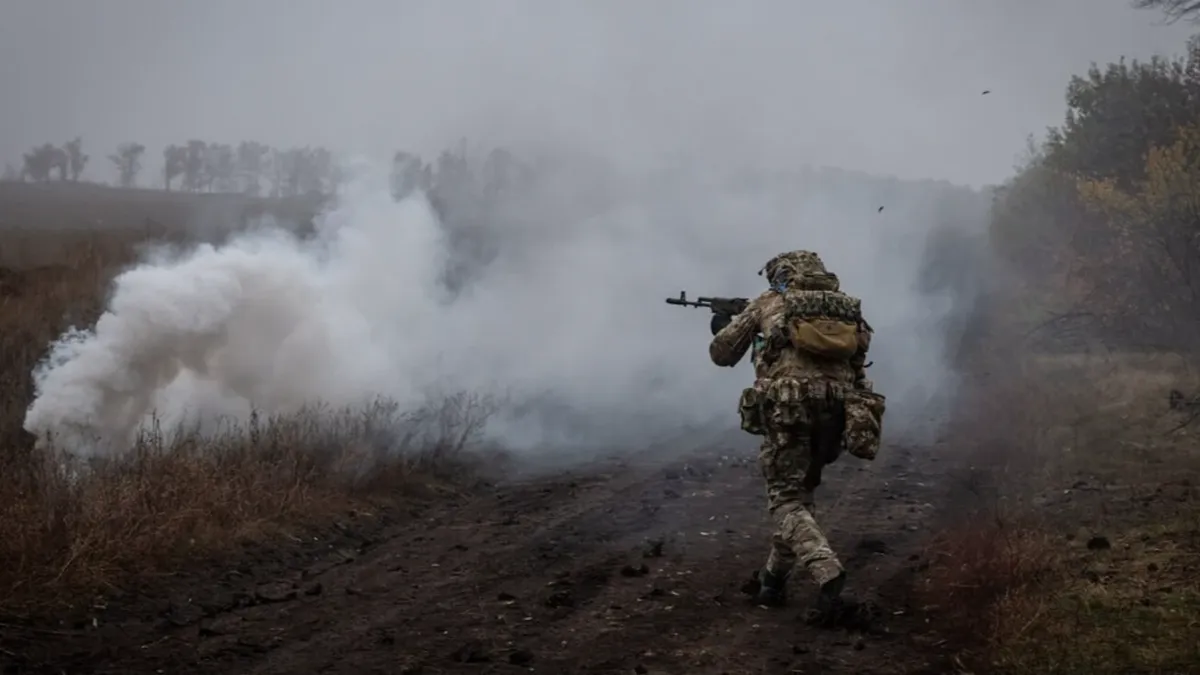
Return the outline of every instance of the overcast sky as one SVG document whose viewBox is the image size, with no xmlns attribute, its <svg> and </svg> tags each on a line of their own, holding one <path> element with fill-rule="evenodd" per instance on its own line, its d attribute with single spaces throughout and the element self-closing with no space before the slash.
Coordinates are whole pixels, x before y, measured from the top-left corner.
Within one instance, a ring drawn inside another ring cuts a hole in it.
<svg viewBox="0 0 1200 675">
<path fill-rule="evenodd" d="M 776 0 L 3 0 L 0 17 L 0 160 L 16 162 L 21 151 L 38 142 L 83 136 L 97 170 L 117 143 L 132 139 L 150 146 L 147 163 L 158 163 L 163 144 L 194 138 L 233 142 L 250 138 L 281 145 L 310 143 L 386 156 L 398 146 L 429 152 L 460 136 L 505 142 L 558 140 L 648 161 L 684 148 L 720 160 L 767 166 L 807 163 L 975 184 L 1002 181 L 1023 150 L 1026 137 L 1062 120 L 1064 84 L 1091 62 L 1180 52 L 1190 26 L 1163 26 L 1157 14 L 1129 9 L 1127 0 Z"/>
</svg>

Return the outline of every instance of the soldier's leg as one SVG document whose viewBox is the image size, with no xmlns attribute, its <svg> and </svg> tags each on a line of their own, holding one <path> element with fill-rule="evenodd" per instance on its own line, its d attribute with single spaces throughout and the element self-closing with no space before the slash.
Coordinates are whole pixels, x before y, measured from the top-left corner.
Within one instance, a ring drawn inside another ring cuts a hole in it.
<svg viewBox="0 0 1200 675">
<path fill-rule="evenodd" d="M 793 494 L 798 483 L 793 481 L 796 471 L 804 471 L 801 467 L 792 467 L 786 454 L 788 450 L 787 445 L 794 440 L 786 433 L 769 432 L 764 438 L 759 454 L 760 466 L 764 477 L 769 511 L 775 521 L 775 514 L 781 505 L 796 498 Z M 783 536 L 779 527 L 775 527 L 771 539 L 771 546 L 764 572 L 786 578 L 793 570 L 797 557 L 790 544 Z"/>
<path fill-rule="evenodd" d="M 814 455 L 832 461 L 840 454 L 845 420 L 844 406 L 840 400 L 827 400 L 824 405 L 814 406 L 811 418 L 813 422 L 810 438 Z M 842 592 L 846 577 L 844 569 L 830 548 L 824 536 L 820 534 L 819 541 L 811 546 L 820 552 L 809 566 L 809 570 L 821 587 L 818 605 L 818 611 L 826 611 L 832 607 Z M 815 510 L 810 502 L 807 507 L 812 530 L 819 533 L 819 527 L 815 520 Z M 814 480 L 809 480 L 808 484 L 814 486 L 820 483 L 819 474 L 821 466 L 814 466 L 818 474 Z"/>
<path fill-rule="evenodd" d="M 812 423 L 809 436 L 813 459 L 805 480 L 809 500 L 805 505 L 810 515 L 815 519 L 817 515 L 815 505 L 814 492 L 821 483 L 823 470 L 827 463 L 836 460 L 841 453 L 842 438 L 845 425 L 844 405 L 839 401 L 827 401 L 819 405 L 811 406 L 810 413 Z"/>
<path fill-rule="evenodd" d="M 801 506 L 787 511 L 778 519 L 781 538 L 789 543 L 799 560 L 807 569 L 815 581 L 822 586 L 843 576 L 844 569 L 808 507 Z"/>
<path fill-rule="evenodd" d="M 768 571 L 775 565 L 792 565 L 798 558 L 817 583 L 823 585 L 840 577 L 844 570 L 812 514 L 813 494 L 806 481 L 812 456 L 811 429 L 798 429 L 791 433 L 769 433 L 764 443 L 760 458 L 767 485 L 768 507 L 777 528 L 773 537 L 772 552 L 768 559 Z"/>
<path fill-rule="evenodd" d="M 788 446 L 792 439 L 791 435 L 768 430 L 761 446 L 759 455 L 760 465 L 765 481 L 769 512 L 774 516 L 782 504 L 791 499 L 790 494 L 795 492 L 794 475 L 801 467 L 794 466 Z M 777 606 L 785 605 L 787 581 L 798 559 L 789 542 L 785 539 L 777 525 L 772 535 L 771 546 L 766 563 L 758 576 L 759 583 L 756 600 L 760 605 Z"/>
</svg>

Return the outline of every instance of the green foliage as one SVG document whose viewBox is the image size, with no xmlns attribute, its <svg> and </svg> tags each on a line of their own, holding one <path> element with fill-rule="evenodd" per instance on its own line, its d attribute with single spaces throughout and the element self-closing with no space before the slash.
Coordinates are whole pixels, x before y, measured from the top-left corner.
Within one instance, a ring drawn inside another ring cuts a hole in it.
<svg viewBox="0 0 1200 675">
<path fill-rule="evenodd" d="M 1144 164 L 1144 176 L 1128 189 L 1122 189 L 1114 179 L 1080 179 L 1078 190 L 1090 212 L 1098 216 L 1110 244 L 1100 259 L 1095 276 L 1111 299 L 1106 309 L 1115 316 L 1139 317 L 1141 324 L 1161 333 L 1180 335 L 1191 341 L 1200 337 L 1195 321 L 1200 315 L 1200 132 L 1200 126 L 1190 125 L 1176 130 L 1177 140 L 1172 144 L 1151 149 Z"/>
<path fill-rule="evenodd" d="M 1200 204 L 1200 133 L 1195 126 L 1200 119 L 1200 42 L 1193 38 L 1184 58 L 1143 62 L 1120 60 L 1071 79 L 1066 94 L 1068 107 L 1063 125 L 1051 131 L 1023 169 L 997 192 L 993 206 L 990 234 L 993 247 L 1018 282 L 1010 286 L 1009 319 L 1035 327 L 1089 321 L 1089 332 L 1115 346 L 1193 347 L 1199 341 L 1200 297 Z"/>
<path fill-rule="evenodd" d="M 992 207 L 992 224 L 989 232 L 992 245 L 1002 258 L 1021 263 L 1021 268 L 1036 278 L 1042 278 L 1053 274 L 1063 266 L 1065 249 L 1068 243 L 1070 228 L 1063 226 L 1073 220 L 1077 211 L 1074 187 L 1069 175 L 1050 167 L 1043 157 L 1038 157 L 1014 177 L 995 191 Z"/>
<path fill-rule="evenodd" d="M 1047 144 L 1047 159 L 1055 169 L 1092 178 L 1114 178 L 1126 185 L 1143 175 L 1143 159 L 1150 148 L 1171 144 L 1176 128 L 1195 120 L 1200 112 L 1200 82 L 1193 77 L 1198 53 L 1193 50 L 1187 59 L 1166 60 L 1158 58 L 1145 62 L 1119 60 L 1102 68 L 1094 65 L 1085 76 L 1075 76 L 1067 87 L 1067 117 L 1061 128 L 1051 130 Z"/>
</svg>

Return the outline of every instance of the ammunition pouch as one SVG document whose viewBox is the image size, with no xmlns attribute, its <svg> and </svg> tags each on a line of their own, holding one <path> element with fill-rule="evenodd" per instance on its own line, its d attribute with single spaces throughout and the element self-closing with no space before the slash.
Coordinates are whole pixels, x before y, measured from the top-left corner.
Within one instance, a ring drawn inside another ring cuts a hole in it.
<svg viewBox="0 0 1200 675">
<path fill-rule="evenodd" d="M 771 379 L 764 393 L 766 413 L 772 426 L 778 429 L 786 429 L 809 425 L 810 421 L 808 411 L 805 404 L 808 393 L 807 384 L 794 377 L 785 376 Z"/>
<path fill-rule="evenodd" d="M 886 407 L 886 400 L 883 395 L 862 389 L 851 389 L 845 393 L 845 428 L 843 434 L 843 443 L 847 452 L 856 457 L 870 461 L 875 459 L 881 446 L 882 430 L 882 422 Z"/>
<path fill-rule="evenodd" d="M 743 431 L 755 435 L 766 435 L 766 424 L 763 393 L 752 387 L 743 390 L 738 402 L 738 409 L 741 420 L 741 427 Z"/>
</svg>

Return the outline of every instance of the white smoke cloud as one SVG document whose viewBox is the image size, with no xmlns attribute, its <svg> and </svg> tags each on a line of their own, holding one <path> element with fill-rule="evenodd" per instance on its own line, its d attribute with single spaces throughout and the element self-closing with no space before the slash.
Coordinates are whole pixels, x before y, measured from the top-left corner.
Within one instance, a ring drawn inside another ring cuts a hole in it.
<svg viewBox="0 0 1200 675">
<path fill-rule="evenodd" d="M 76 452 L 98 452 L 127 438 L 152 412 L 165 424 L 248 416 L 250 408 L 283 413 L 319 401 L 339 406 L 361 404 L 382 394 L 414 407 L 432 393 L 466 391 L 504 395 L 514 406 L 495 420 L 489 432 L 512 447 L 568 453 L 651 440 L 686 425 L 735 425 L 734 400 L 752 376 L 748 360 L 735 369 L 717 369 L 707 360 L 708 312 L 667 306 L 662 300 L 686 287 L 692 294 L 754 296 L 763 286 L 755 271 L 778 250 L 818 249 L 849 292 L 860 295 L 876 331 L 874 378 L 889 398 L 892 435 L 920 432 L 919 419 L 936 395 L 952 391 L 954 379 L 945 357 L 946 332 L 939 323 L 955 309 L 948 295 L 917 289 L 925 238 L 944 196 L 930 187 L 904 192 L 849 176 L 808 183 L 740 187 L 684 173 L 651 189 L 645 174 L 620 173 L 605 186 L 606 198 L 581 208 L 574 198 L 597 185 L 594 174 L 561 172 L 503 225 L 496 258 L 474 270 L 473 281 L 454 296 L 440 283 L 452 247 L 424 196 L 395 201 L 379 166 L 361 168 L 333 207 L 319 219 L 317 236 L 305 241 L 279 228 L 259 228 L 218 246 L 203 245 L 181 255 L 160 253 L 118 277 L 107 311 L 92 330 L 66 334 L 36 374 L 37 395 L 27 412 L 26 427 L 36 433 L 50 432 Z M 893 201 L 882 214 L 874 206 L 885 191 Z"/>
</svg>

